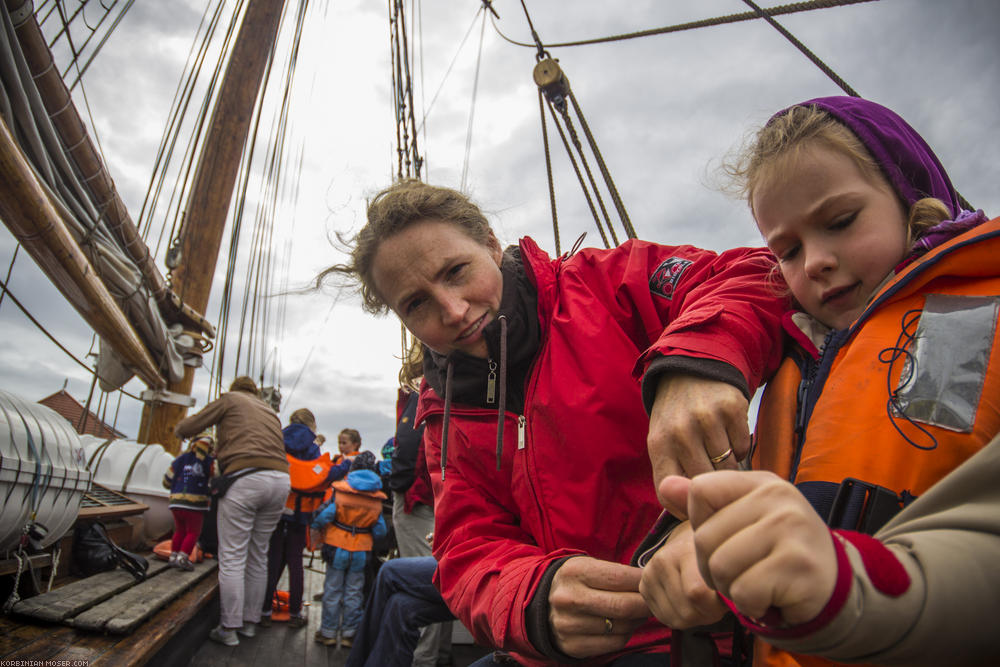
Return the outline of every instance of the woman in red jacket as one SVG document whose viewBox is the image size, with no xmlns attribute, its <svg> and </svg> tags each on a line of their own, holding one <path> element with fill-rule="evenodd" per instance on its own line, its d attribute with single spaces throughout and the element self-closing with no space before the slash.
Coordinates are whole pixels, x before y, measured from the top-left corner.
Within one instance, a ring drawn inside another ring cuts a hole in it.
<svg viewBox="0 0 1000 667">
<path fill-rule="evenodd" d="M 417 421 L 426 423 L 427 458 L 435 488 L 435 582 L 447 603 L 480 643 L 506 651 L 522 664 L 543 664 L 590 657 L 595 664 L 628 664 L 642 654 L 667 652 L 669 630 L 653 620 L 638 591 L 639 571 L 626 563 L 660 512 L 653 481 L 672 471 L 661 463 L 677 441 L 697 440 L 706 460 L 680 463 L 683 470 L 711 469 L 710 458 L 730 468 L 748 449 L 747 398 L 779 361 L 780 316 L 786 307 L 767 280 L 766 251 L 738 248 L 721 254 L 685 246 L 671 247 L 635 240 L 609 250 L 587 249 L 552 260 L 528 237 L 504 251 L 479 209 L 459 192 L 410 181 L 395 184 L 369 202 L 367 225 L 357 235 L 350 263 L 323 272 L 347 274 L 359 282 L 365 308 L 374 313 L 394 312 L 425 348 L 425 375 Z"/>
</svg>

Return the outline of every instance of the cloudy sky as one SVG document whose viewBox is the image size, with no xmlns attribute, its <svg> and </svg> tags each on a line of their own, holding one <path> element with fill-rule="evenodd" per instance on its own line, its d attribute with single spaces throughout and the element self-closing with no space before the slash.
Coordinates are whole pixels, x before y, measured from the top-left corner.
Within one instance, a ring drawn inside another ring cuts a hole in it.
<svg viewBox="0 0 1000 667">
<path fill-rule="evenodd" d="M 765 22 L 746 22 L 599 45 L 549 49 L 566 73 L 640 237 L 670 244 L 691 244 L 718 250 L 761 242 L 744 205 L 726 197 L 717 187 L 717 162 L 775 110 L 812 97 L 841 93 L 833 82 Z M 928 140 L 965 197 L 992 216 L 1000 212 L 997 158 L 1000 154 L 1000 5 L 993 0 L 884 0 L 778 17 L 779 21 L 858 92 L 899 112 Z M 334 237 L 360 228 L 366 198 L 392 181 L 395 147 L 386 2 L 312 0 L 299 61 L 289 144 L 303 153 L 297 198 L 279 211 L 279 234 L 289 234 L 290 253 L 276 240 L 273 250 L 281 263 L 288 257 L 288 284 L 302 287 L 324 267 L 342 259 Z M 466 148 L 481 27 L 476 0 L 417 0 L 417 112 L 428 115 L 420 139 L 428 164 L 425 181 L 458 188 L 466 171 L 466 190 L 484 207 L 504 243 L 530 234 L 551 252 L 554 246 L 533 68 L 535 50 L 512 45 L 498 35 L 491 20 L 485 26 L 467 161 Z M 364 315 L 352 295 L 332 292 L 271 297 L 288 308 L 284 331 L 268 340 L 268 373 L 274 371 L 286 399 L 281 417 L 298 407 L 311 407 L 328 436 L 347 426 L 361 430 L 366 448 L 376 450 L 391 435 L 401 332 L 395 319 Z M 85 77 L 86 96 L 111 173 L 134 218 L 138 215 L 170 104 L 207 0 L 137 1 Z M 601 37 L 748 11 L 740 0 L 636 0 L 611 4 L 603 0 L 525 0 L 538 34 L 545 44 Z M 63 387 L 84 402 L 91 377 L 54 346 L 9 301 L 0 305 L 0 387 L 35 401 Z M 92 343 L 89 330 L 22 253 L 10 280 L 11 290 L 50 331 L 82 359 Z M 585 231 L 588 246 L 601 241 L 561 145 L 552 143 L 563 250 Z M 498 28 L 515 41 L 531 41 L 520 1 L 494 0 Z M 126 397 L 117 426 L 132 437 L 138 425 L 140 405 Z M 0 269 L 5 273 L 15 246 L 4 228 L 0 232 Z M 199 374 L 194 393 L 202 407 L 207 391 L 207 372 Z M 210 320 L 218 316 L 218 295 L 207 309 Z M 221 287 L 225 265 L 219 265 L 214 285 Z M 135 380 L 126 387 L 136 394 L 144 387 Z"/>
</svg>

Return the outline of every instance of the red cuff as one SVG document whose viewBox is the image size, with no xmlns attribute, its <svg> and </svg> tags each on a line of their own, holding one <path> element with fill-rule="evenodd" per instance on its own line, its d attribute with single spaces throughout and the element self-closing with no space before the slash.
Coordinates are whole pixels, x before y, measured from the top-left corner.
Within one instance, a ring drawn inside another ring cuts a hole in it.
<svg viewBox="0 0 1000 667">
<path fill-rule="evenodd" d="M 742 624 L 756 634 L 766 637 L 784 639 L 799 638 L 813 633 L 824 627 L 838 614 L 845 604 L 853 581 L 852 572 L 845 548 L 839 539 L 831 532 L 837 560 L 837 576 L 834 589 L 830 598 L 820 613 L 815 618 L 805 623 L 790 627 L 784 620 L 778 607 L 771 607 L 762 618 L 751 618 L 741 613 L 731 601 L 721 596 L 723 601 L 734 613 Z"/>
<path fill-rule="evenodd" d="M 865 534 L 846 530 L 834 530 L 836 534 L 853 545 L 859 553 L 866 573 L 872 584 L 879 592 L 892 597 L 897 597 L 906 592 L 909 588 L 911 580 L 903 565 L 889 549 L 880 541 L 875 538 Z"/>
</svg>

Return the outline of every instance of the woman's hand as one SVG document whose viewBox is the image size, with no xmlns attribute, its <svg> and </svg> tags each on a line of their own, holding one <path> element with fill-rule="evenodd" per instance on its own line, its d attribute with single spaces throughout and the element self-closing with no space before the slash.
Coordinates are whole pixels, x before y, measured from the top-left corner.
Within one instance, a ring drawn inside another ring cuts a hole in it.
<svg viewBox="0 0 1000 667">
<path fill-rule="evenodd" d="M 581 556 L 568 559 L 558 569 L 553 579 L 549 595 L 549 624 L 558 649 L 567 655 L 578 658 L 585 658 L 621 650 L 629 640 L 631 633 L 648 619 L 650 612 L 638 591 L 641 570 L 634 567 Z"/>
<path fill-rule="evenodd" d="M 837 562 L 831 532 L 797 488 L 770 472 L 720 471 L 689 480 L 675 477 L 664 479 L 659 492 L 675 507 L 687 492 L 687 513 L 694 528 L 694 543 L 698 567 L 708 585 L 730 599 L 743 614 L 751 618 L 762 618 L 771 607 L 779 608 L 786 623 L 795 625 L 812 620 L 820 613 L 832 595 L 837 575 Z"/>
<path fill-rule="evenodd" d="M 684 522 L 675 528 L 666 542 L 653 556 L 643 569 L 639 590 L 654 615 L 663 623 L 671 628 L 682 629 L 714 623 L 723 617 L 727 609 L 716 593 L 706 585 L 696 560 L 693 533 L 690 523 Z M 682 517 L 683 513 L 671 512 Z"/>
<path fill-rule="evenodd" d="M 659 383 L 651 412 L 647 444 L 654 475 L 654 484 L 658 486 L 667 475 L 681 475 L 692 477 L 701 473 L 727 469 L 735 470 L 738 462 L 748 454 L 751 441 L 747 417 L 749 403 L 740 390 L 728 383 L 687 375 L 666 375 Z M 711 458 L 723 456 L 731 449 L 732 453 L 713 465 Z"/>
</svg>

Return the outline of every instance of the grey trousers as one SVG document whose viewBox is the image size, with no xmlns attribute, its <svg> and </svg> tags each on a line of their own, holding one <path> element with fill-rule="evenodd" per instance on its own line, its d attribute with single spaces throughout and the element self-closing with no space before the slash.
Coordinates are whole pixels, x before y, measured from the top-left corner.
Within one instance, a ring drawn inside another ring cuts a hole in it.
<svg viewBox="0 0 1000 667">
<path fill-rule="evenodd" d="M 267 583 L 267 554 L 270 537 L 277 524 L 290 489 L 289 474 L 280 471 L 263 470 L 238 478 L 219 502 L 217 524 L 218 537 L 219 587 L 221 612 L 220 625 L 228 629 L 239 628 L 246 622 L 259 622 Z"/>
<path fill-rule="evenodd" d="M 404 494 L 393 491 L 393 524 L 397 543 L 401 557 L 431 556 L 431 546 L 425 537 L 434 530 L 434 517 L 432 508 L 422 504 L 415 506 L 411 514 L 404 513 Z M 414 652 L 413 667 L 433 667 L 438 662 L 449 662 L 451 655 L 451 645 L 452 625 L 450 621 L 426 626 L 421 632 L 421 637 Z"/>
</svg>

